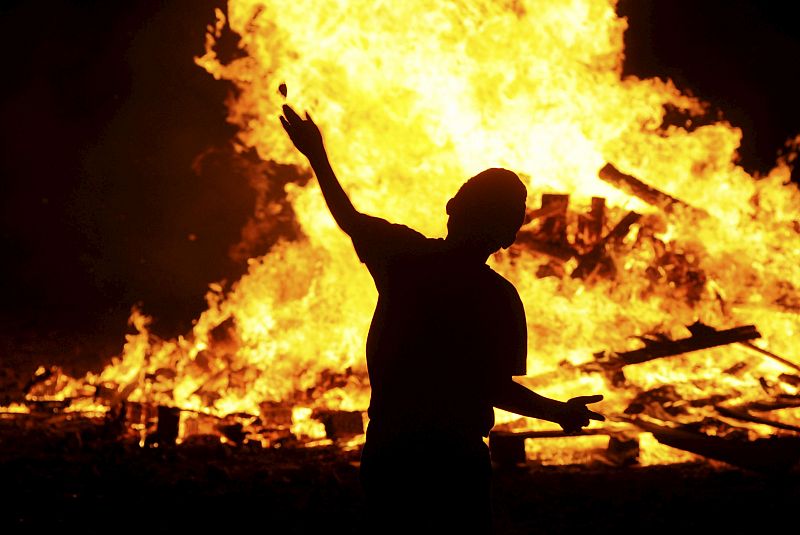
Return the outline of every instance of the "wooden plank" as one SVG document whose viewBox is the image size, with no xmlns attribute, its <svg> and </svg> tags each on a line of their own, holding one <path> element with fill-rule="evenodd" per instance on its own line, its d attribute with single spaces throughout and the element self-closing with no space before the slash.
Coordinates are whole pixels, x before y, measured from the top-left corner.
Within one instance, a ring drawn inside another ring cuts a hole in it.
<svg viewBox="0 0 800 535">
<path fill-rule="evenodd" d="M 156 443 L 161 447 L 174 446 L 179 434 L 180 409 L 176 407 L 170 407 L 159 405 L 157 408 L 157 420 L 156 429 L 154 433 L 148 437 L 147 442 L 151 444 Z"/>
<path fill-rule="evenodd" d="M 326 432 L 326 436 L 334 441 L 339 440 L 348 439 L 364 433 L 363 419 L 362 412 L 356 411 L 322 410 L 315 412 L 314 417 L 323 423 Z"/>
<path fill-rule="evenodd" d="M 584 373 L 611 372 L 616 372 L 628 365 L 641 363 L 656 359 L 719 346 L 761 337 L 754 325 L 748 325 L 720 331 L 709 327 L 712 331 L 701 334 L 694 334 L 690 337 L 677 340 L 662 339 L 655 341 L 646 340 L 646 346 L 640 349 L 624 352 L 600 351 L 593 354 L 596 359 L 576 366 L 564 360 L 557 369 L 526 378 L 525 384 L 531 388 L 549 384 L 555 381 L 562 381 L 574 379 Z"/>
<path fill-rule="evenodd" d="M 715 409 L 722 415 L 744 421 L 762 424 L 774 427 L 780 429 L 792 431 L 800 433 L 800 426 L 798 426 L 751 414 L 746 407 L 728 407 L 721 405 L 715 405 Z"/>
<path fill-rule="evenodd" d="M 592 197 L 590 211 L 586 214 L 582 214 L 578 216 L 578 227 L 575 242 L 580 246 L 589 250 L 601 239 L 603 229 L 605 222 L 605 199 L 601 197 Z"/>
<path fill-rule="evenodd" d="M 751 343 L 747 342 L 740 342 L 739 344 L 745 347 L 749 350 L 772 359 L 798 371 L 800 371 L 800 365 L 793 362 L 767 350 L 761 348 Z"/>
<path fill-rule="evenodd" d="M 491 436 L 508 437 L 508 438 L 515 437 L 520 439 L 537 438 L 559 438 L 580 436 L 601 435 L 608 435 L 620 432 L 617 430 L 613 430 L 606 428 L 586 428 L 578 432 L 568 433 L 562 430 L 539 430 L 517 431 L 492 431 Z"/>
<path fill-rule="evenodd" d="M 608 448 L 605 455 L 608 460 L 616 464 L 635 464 L 638 460 L 638 438 L 629 431 L 623 432 L 618 429 L 602 428 L 587 428 L 578 432 L 568 433 L 562 430 L 514 431 L 492 431 L 489 436 L 489 445 L 492 461 L 496 465 L 502 467 L 510 467 L 522 465 L 527 462 L 525 443 L 525 439 L 563 438 L 604 435 L 609 436 Z M 639 433 L 635 426 L 631 426 L 633 433 Z"/>
<path fill-rule="evenodd" d="M 540 230 L 537 234 L 537 238 L 555 243 L 564 244 L 568 243 L 566 234 L 567 226 L 567 212 L 569 201 L 569 194 L 543 194 L 541 201 L 543 210 L 555 210 L 552 214 L 548 215 L 542 222 Z"/>
<path fill-rule="evenodd" d="M 679 210 L 704 218 L 709 215 L 706 211 L 698 209 L 643 182 L 634 176 L 623 173 L 608 162 L 598 173 L 599 178 L 624 192 L 661 209 L 670 215 Z"/>
<path fill-rule="evenodd" d="M 632 225 L 641 218 L 641 214 L 632 211 L 627 214 L 610 232 L 599 241 L 595 245 L 588 253 L 582 255 L 578 265 L 573 271 L 571 275 L 572 278 L 585 278 L 592 273 L 604 255 L 608 244 L 623 239 L 628 233 Z"/>
<path fill-rule="evenodd" d="M 635 417 L 630 422 L 646 431 L 651 432 L 660 443 L 712 459 L 719 460 L 738 467 L 758 472 L 777 475 L 787 473 L 800 463 L 800 437 L 772 437 L 748 441 L 723 438 L 661 425 Z"/>
<path fill-rule="evenodd" d="M 644 348 L 636 350 L 612 354 L 612 358 L 618 359 L 623 366 L 640 363 L 660 358 L 743 341 L 754 339 L 761 336 L 754 325 L 747 325 L 719 331 L 713 329 L 702 334 L 695 333 L 690 337 L 678 340 L 649 342 Z"/>
<path fill-rule="evenodd" d="M 528 248 L 557 260 L 564 262 L 577 255 L 577 251 L 567 244 L 558 243 L 547 240 L 541 240 L 531 237 L 527 233 L 520 236 L 517 241 L 525 244 Z"/>
<path fill-rule="evenodd" d="M 569 201 L 569 194 L 546 194 L 542 195 L 540 208 L 527 214 L 527 218 L 531 220 L 541 219 L 539 225 L 531 228 L 524 227 L 518 235 L 517 244 L 524 244 L 527 248 L 546 255 L 560 262 L 565 262 L 578 254 L 568 241 L 566 232 L 567 228 L 567 212 Z"/>
<path fill-rule="evenodd" d="M 560 438 L 599 435 L 612 435 L 611 431 L 604 428 L 592 428 L 573 433 L 568 433 L 562 430 L 532 431 L 492 431 L 489 436 L 489 447 L 491 454 L 492 462 L 499 466 L 508 467 L 526 463 L 525 439 L 550 438 Z"/>
</svg>

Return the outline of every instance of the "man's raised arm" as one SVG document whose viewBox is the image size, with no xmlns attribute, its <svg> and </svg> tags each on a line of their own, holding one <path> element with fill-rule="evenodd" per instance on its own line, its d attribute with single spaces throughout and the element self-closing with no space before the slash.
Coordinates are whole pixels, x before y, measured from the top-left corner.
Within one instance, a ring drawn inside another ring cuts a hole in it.
<svg viewBox="0 0 800 535">
<path fill-rule="evenodd" d="M 284 105 L 280 121 L 296 148 L 307 157 L 316 176 L 327 205 L 334 219 L 340 228 L 348 234 L 352 236 L 360 219 L 361 213 L 357 211 L 339 182 L 330 164 L 320 131 L 307 112 L 304 120 L 289 105 Z"/>
</svg>

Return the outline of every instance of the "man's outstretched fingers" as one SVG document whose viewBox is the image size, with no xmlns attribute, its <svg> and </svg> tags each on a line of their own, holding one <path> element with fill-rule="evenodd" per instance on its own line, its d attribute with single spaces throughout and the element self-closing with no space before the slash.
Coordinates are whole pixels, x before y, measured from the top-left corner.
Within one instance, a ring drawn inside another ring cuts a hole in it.
<svg viewBox="0 0 800 535">
<path fill-rule="evenodd" d="M 572 399 L 578 402 L 584 404 L 596 403 L 604 399 L 604 395 L 591 395 L 587 396 L 578 396 Z"/>
<path fill-rule="evenodd" d="M 290 123 L 294 123 L 303 120 L 289 105 L 284 104 L 282 107 L 284 114 Z"/>
<path fill-rule="evenodd" d="M 591 411 L 589 411 L 589 418 L 593 420 L 600 421 L 605 421 L 605 416 L 601 414 Z"/>
</svg>

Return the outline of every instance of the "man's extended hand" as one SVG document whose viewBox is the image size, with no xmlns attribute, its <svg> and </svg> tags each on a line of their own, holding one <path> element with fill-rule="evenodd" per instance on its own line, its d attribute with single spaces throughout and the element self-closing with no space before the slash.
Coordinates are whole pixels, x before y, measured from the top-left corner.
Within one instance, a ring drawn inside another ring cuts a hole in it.
<svg viewBox="0 0 800 535">
<path fill-rule="evenodd" d="M 603 399 L 603 395 L 592 395 L 590 396 L 579 396 L 571 399 L 566 402 L 563 407 L 563 411 L 558 420 L 559 425 L 568 433 L 572 433 L 580 431 L 582 427 L 589 426 L 590 420 L 605 421 L 605 416 L 590 410 L 585 405 L 598 402 Z"/>
<path fill-rule="evenodd" d="M 295 147 L 309 159 L 319 155 L 324 154 L 324 147 L 321 133 L 319 129 L 306 111 L 305 119 L 299 116 L 289 105 L 283 105 L 282 109 L 284 115 L 280 117 L 281 124 L 289 136 Z"/>
</svg>

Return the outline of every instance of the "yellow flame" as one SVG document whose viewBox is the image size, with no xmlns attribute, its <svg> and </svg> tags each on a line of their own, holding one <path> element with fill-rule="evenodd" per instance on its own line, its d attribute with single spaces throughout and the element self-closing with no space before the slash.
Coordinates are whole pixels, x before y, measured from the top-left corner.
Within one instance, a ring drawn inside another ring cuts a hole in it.
<svg viewBox="0 0 800 535">
<path fill-rule="evenodd" d="M 291 105 L 309 111 L 323 132 L 334 167 L 358 209 L 413 227 L 432 237 L 445 234 L 445 203 L 465 179 L 486 167 L 504 166 L 519 173 L 529 185 L 529 209 L 538 208 L 543 193 L 569 193 L 571 214 L 588 211 L 591 196 L 605 197 L 609 220 L 605 233 L 631 209 L 645 214 L 615 253 L 616 276 L 592 281 L 569 277 L 576 260 L 564 264 L 565 276 L 537 277 L 537 270 L 550 259 L 521 245 L 494 256 L 489 263 L 517 286 L 528 313 L 530 375 L 557 369 L 561 360 L 580 365 L 602 349 L 621 351 L 641 345 L 630 336 L 656 331 L 684 338 L 685 326 L 699 320 L 719 328 L 754 323 L 764 337 L 758 343 L 774 353 L 799 360 L 793 343 L 800 328 L 800 192 L 789 180 L 791 158 L 780 161 L 766 177 L 753 177 L 735 163 L 742 131 L 722 121 L 694 128 L 692 120 L 705 112 L 705 104 L 680 92 L 670 81 L 622 76 L 624 20 L 615 14 L 615 0 L 484 0 L 379 2 L 359 0 L 337 2 L 232 0 L 208 33 L 206 51 L 196 62 L 216 78 L 234 82 L 238 92 L 229 100 L 230 121 L 239 127 L 237 143 L 242 150 L 254 149 L 263 160 L 294 165 L 309 173 L 306 161 L 292 146 L 277 119 L 285 99 L 277 87 L 285 83 Z M 377 294 L 366 270 L 358 261 L 346 236 L 335 225 L 314 182 L 285 187 L 303 234 L 299 240 L 277 242 L 266 256 L 250 259 L 248 273 L 229 288 L 213 283 L 207 296 L 209 307 L 198 319 L 190 336 L 160 341 L 148 333 L 148 319 L 136 310 L 131 318 L 139 334 L 129 336 L 121 356 L 89 383 L 113 382 L 133 400 L 145 399 L 219 415 L 240 411 L 257 415 L 264 400 L 294 404 L 293 430 L 313 438 L 325 436 L 319 422 L 309 424 L 313 406 L 363 411 L 370 396 L 362 349 Z M 795 371 L 732 346 L 625 368 L 629 389 L 613 389 L 602 376 L 565 376 L 538 389 L 557 398 L 597 392 L 608 395 L 601 411 L 622 412 L 633 394 L 661 384 L 676 384 L 686 397 L 709 391 L 744 400 L 759 396 L 759 379 Z M 670 215 L 603 182 L 597 172 L 607 163 L 710 215 L 704 218 L 677 210 Z M 223 63 L 218 37 L 228 29 L 240 37 L 236 59 Z M 664 124 L 666 108 L 678 109 L 686 118 L 685 124 Z M 706 278 L 694 288 L 676 272 L 681 267 Z M 719 371 L 744 361 L 748 371 L 737 376 Z M 680 259 L 678 264 L 665 261 L 664 251 Z"/>
<path fill-rule="evenodd" d="M 534 277 L 543 257 L 524 249 L 492 258 L 492 265 L 516 284 L 529 314 L 530 372 L 552 368 L 559 360 L 586 361 L 597 349 L 632 347 L 631 335 L 655 330 L 686 337 L 685 326 L 699 319 L 716 326 L 756 323 L 768 348 L 792 357 L 791 341 L 798 325 L 797 310 L 782 304 L 798 298 L 800 237 L 792 222 L 799 219 L 800 194 L 788 181 L 789 166 L 781 161 L 767 177 L 755 179 L 734 163 L 742 132 L 723 121 L 694 128 L 691 119 L 704 113 L 705 104 L 679 92 L 670 81 L 622 77 L 624 19 L 615 16 L 615 1 L 453 2 L 435 6 L 421 1 L 394 3 L 351 1 L 320 6 L 310 2 L 231 2 L 226 18 L 220 11 L 217 32 L 226 24 L 239 35 L 243 57 L 224 64 L 217 59 L 214 36 L 199 63 L 216 77 L 234 81 L 240 92 L 231 107 L 230 120 L 240 127 L 239 143 L 256 149 L 262 159 L 305 167 L 306 163 L 275 122 L 284 98 L 276 87 L 285 82 L 292 105 L 309 111 L 321 127 L 336 170 L 358 208 L 414 227 L 434 237 L 444 234 L 444 203 L 467 177 L 489 166 L 506 166 L 527 178 L 532 209 L 545 192 L 567 192 L 576 210 L 587 207 L 590 196 L 605 196 L 611 217 L 618 220 L 628 210 L 659 214 L 659 210 L 600 181 L 597 171 L 608 162 L 710 215 L 701 221 L 687 215 L 667 217 L 666 232 L 652 237 L 686 258 L 709 279 L 699 295 L 689 298 L 673 283 L 654 284 L 645 274 L 656 258 L 648 243 L 633 243 L 617 278 L 588 285 L 580 279 Z M 324 363 L 334 369 L 360 367 L 364 333 L 375 297 L 371 282 L 327 212 L 317 186 L 286 188 L 306 239 L 281 245 L 259 260 L 230 295 L 244 339 L 258 340 L 278 332 L 296 371 Z M 656 362 L 630 374 L 641 389 L 701 375 L 708 389 L 733 393 L 752 388 L 759 373 L 778 373 L 762 358 L 744 378 L 718 377 L 721 365 L 752 358 L 739 351 L 717 350 L 670 363 Z M 688 119 L 684 125 L 664 125 L 667 106 L 682 110 Z M 580 382 L 554 389 L 563 396 L 604 386 Z M 286 312 L 303 320 L 297 329 L 275 321 Z M 256 290 L 279 278 L 279 288 Z"/>
</svg>

